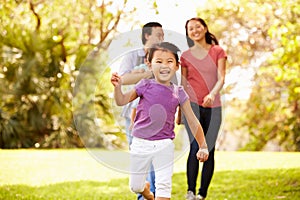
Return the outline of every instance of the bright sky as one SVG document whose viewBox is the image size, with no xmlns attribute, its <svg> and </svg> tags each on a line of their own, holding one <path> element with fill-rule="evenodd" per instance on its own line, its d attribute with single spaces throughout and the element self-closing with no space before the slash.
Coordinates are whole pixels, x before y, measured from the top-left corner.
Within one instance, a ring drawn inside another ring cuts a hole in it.
<svg viewBox="0 0 300 200">
<path fill-rule="evenodd" d="M 154 13 L 156 12 L 153 8 L 152 4 L 149 3 L 149 1 L 128 1 L 129 7 L 137 7 L 135 21 L 141 21 L 134 26 L 132 31 L 132 26 L 127 22 L 121 22 L 118 30 L 122 33 L 114 39 L 111 45 L 109 50 L 110 58 L 114 61 L 113 66 L 119 66 L 115 59 L 122 54 L 127 52 L 135 48 L 140 48 L 142 44 L 140 38 L 141 25 L 151 21 L 156 21 L 162 24 L 165 34 L 165 40 L 173 43 L 179 47 L 182 51 L 188 48 L 186 43 L 185 32 L 185 24 L 187 20 L 193 17 L 196 17 L 196 9 L 204 5 L 207 0 L 174 0 L 170 1 L 166 0 L 157 0 L 157 6 L 158 14 Z M 130 46 L 123 46 L 129 42 L 130 40 Z"/>
<path fill-rule="evenodd" d="M 142 24 L 146 23 L 150 21 L 155 21 L 160 22 L 163 26 L 163 28 L 168 30 L 175 31 L 182 34 L 185 34 L 185 23 L 189 18 L 196 17 L 196 8 L 203 6 L 205 4 L 206 0 L 169 0 L 157 0 L 158 12 L 155 16 L 155 10 L 151 9 L 151 5 L 148 5 L 147 1 L 135 1 L 141 5 L 137 5 L 137 15 L 142 23 Z"/>
</svg>

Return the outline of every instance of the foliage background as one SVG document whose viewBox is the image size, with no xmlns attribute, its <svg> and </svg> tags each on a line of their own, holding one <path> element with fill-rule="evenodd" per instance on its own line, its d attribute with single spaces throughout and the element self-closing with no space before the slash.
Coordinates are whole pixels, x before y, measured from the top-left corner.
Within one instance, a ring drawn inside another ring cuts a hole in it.
<svg viewBox="0 0 300 200">
<path fill-rule="evenodd" d="M 126 141 L 121 129 L 115 126 L 115 120 L 112 114 L 112 104 L 109 96 L 112 89 L 108 80 L 110 72 L 106 62 L 107 58 L 106 50 L 117 32 L 121 22 L 133 27 L 137 20 L 133 19 L 136 8 L 131 0 L 118 1 L 48 0 L 37 1 L 33 0 L 6 0 L 0 7 L 0 86 L 0 148 L 42 148 L 99 147 L 109 148 L 122 147 Z M 205 6 L 198 8 L 198 15 L 206 20 L 211 32 L 215 34 L 228 53 L 228 74 L 234 71 L 246 71 L 252 79 L 249 98 L 234 94 L 236 87 L 242 84 L 244 76 L 235 82 L 230 80 L 223 91 L 224 96 L 234 96 L 234 98 L 225 98 L 226 111 L 224 132 L 236 141 L 236 149 L 247 150 L 262 150 L 271 143 L 279 150 L 300 151 L 300 117 L 299 104 L 300 82 L 299 74 L 300 12 L 300 0 L 261 1 L 250 0 L 206 2 Z M 148 0 L 153 10 L 157 9 L 156 1 Z"/>
</svg>

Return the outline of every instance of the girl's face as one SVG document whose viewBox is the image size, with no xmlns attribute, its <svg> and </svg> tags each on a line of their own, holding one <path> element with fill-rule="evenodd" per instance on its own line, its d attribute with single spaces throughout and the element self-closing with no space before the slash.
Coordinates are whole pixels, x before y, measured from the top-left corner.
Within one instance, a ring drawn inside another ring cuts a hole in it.
<svg viewBox="0 0 300 200">
<path fill-rule="evenodd" d="M 188 22 L 187 29 L 188 36 L 194 41 L 199 41 L 205 39 L 205 33 L 207 32 L 207 28 L 202 25 L 199 21 L 195 20 L 192 20 Z"/>
<path fill-rule="evenodd" d="M 161 84 L 168 85 L 170 85 L 170 82 L 172 78 L 178 69 L 179 67 L 175 57 L 174 54 L 169 51 L 163 50 L 156 50 L 153 55 L 153 56 L 150 67 L 154 75 L 157 82 Z"/>
</svg>

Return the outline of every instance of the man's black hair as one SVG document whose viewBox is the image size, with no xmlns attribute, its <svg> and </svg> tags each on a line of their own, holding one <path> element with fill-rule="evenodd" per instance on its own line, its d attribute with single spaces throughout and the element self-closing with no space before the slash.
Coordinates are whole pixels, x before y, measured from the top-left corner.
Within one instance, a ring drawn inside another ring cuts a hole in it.
<svg viewBox="0 0 300 200">
<path fill-rule="evenodd" d="M 152 27 L 161 27 L 162 29 L 162 25 L 160 23 L 156 22 L 151 22 L 147 23 L 143 26 L 142 31 L 142 42 L 144 46 L 146 42 L 147 41 L 145 37 L 146 34 L 151 35 L 152 33 Z"/>
</svg>

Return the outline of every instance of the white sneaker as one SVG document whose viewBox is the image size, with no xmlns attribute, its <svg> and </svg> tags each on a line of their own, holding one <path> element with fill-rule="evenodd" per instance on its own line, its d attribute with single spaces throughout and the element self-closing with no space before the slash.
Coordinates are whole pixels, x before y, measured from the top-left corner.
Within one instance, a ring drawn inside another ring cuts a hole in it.
<svg viewBox="0 0 300 200">
<path fill-rule="evenodd" d="M 189 200 L 195 200 L 196 198 L 193 192 L 192 191 L 188 191 L 186 195 L 186 199 Z"/>
<path fill-rule="evenodd" d="M 205 200 L 204 196 L 203 198 L 200 194 L 198 194 L 195 199 L 196 200 Z"/>
</svg>

